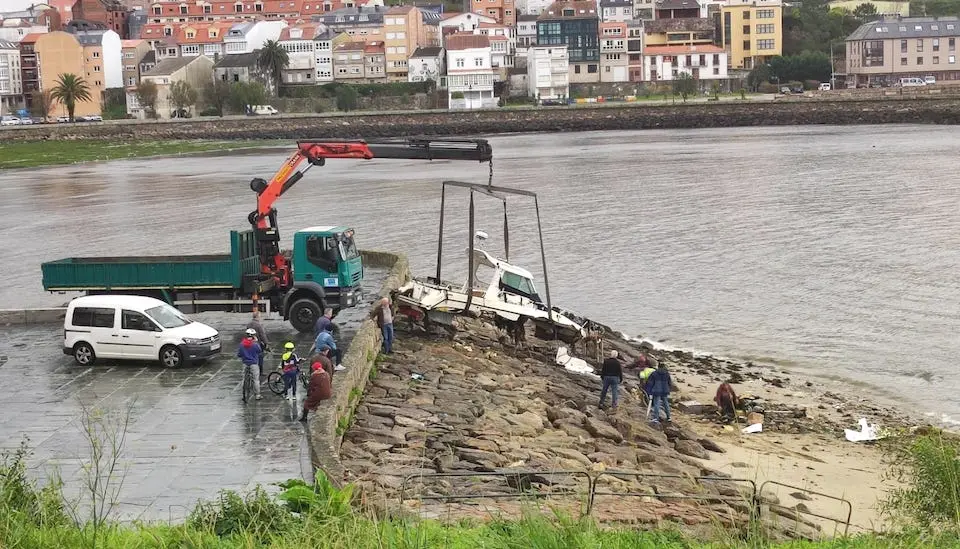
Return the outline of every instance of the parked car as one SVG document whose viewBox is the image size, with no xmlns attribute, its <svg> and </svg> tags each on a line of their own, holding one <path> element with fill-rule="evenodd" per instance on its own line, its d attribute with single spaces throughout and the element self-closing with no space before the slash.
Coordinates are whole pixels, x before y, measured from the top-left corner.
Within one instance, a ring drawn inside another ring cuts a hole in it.
<svg viewBox="0 0 960 549">
<path fill-rule="evenodd" d="M 148 297 L 124 295 L 93 295 L 75 298 L 68 306 L 64 322 L 63 353 L 72 356 L 80 366 L 89 366 L 99 358 L 160 361 L 166 367 L 178 367 L 189 361 L 202 361 L 221 352 L 220 334 L 214 328 L 191 320 L 175 308 L 160 300 Z"/>
<path fill-rule="evenodd" d="M 69 123 L 71 119 L 67 116 L 58 116 L 56 120 L 57 123 Z"/>
<path fill-rule="evenodd" d="M 276 115 L 280 112 L 272 106 L 268 105 L 252 105 L 248 107 L 247 115 Z"/>
<path fill-rule="evenodd" d="M 788 86 L 781 86 L 780 91 L 781 94 L 787 95 L 793 92 L 790 87 Z"/>
<path fill-rule="evenodd" d="M 20 118 L 20 124 L 23 125 L 31 125 L 35 124 L 33 119 L 28 117 L 23 117 L 25 118 Z"/>
<path fill-rule="evenodd" d="M 831 84 L 829 83 L 823 82 L 825 83 L 820 83 L 818 90 L 821 91 L 830 91 L 831 89 Z"/>
<path fill-rule="evenodd" d="M 102 122 L 103 120 L 102 116 L 98 115 L 88 115 L 86 116 L 76 117 L 76 121 L 85 122 Z"/>
<path fill-rule="evenodd" d="M 17 117 L 4 115 L 6 116 L 0 116 L 0 126 L 12 126 L 21 125 L 21 120 Z"/>
<path fill-rule="evenodd" d="M 171 118 L 178 118 L 183 119 L 192 117 L 191 113 L 185 109 L 179 109 L 171 112 Z"/>
<path fill-rule="evenodd" d="M 924 77 L 924 82 L 928 85 L 932 85 L 936 84 L 936 79 L 933 75 L 929 75 Z"/>
</svg>

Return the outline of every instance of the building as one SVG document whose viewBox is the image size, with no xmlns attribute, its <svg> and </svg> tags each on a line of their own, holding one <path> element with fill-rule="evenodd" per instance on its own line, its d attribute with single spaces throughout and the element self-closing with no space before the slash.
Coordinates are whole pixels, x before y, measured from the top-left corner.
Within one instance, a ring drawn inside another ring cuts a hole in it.
<svg viewBox="0 0 960 549">
<path fill-rule="evenodd" d="M 697 0 L 656 0 L 654 7 L 655 13 L 655 19 L 673 19 L 696 18 L 705 17 L 705 11 L 701 15 L 701 3 Z"/>
<path fill-rule="evenodd" d="M 689 73 L 695 81 L 724 79 L 728 78 L 726 53 L 721 47 L 713 45 L 678 45 L 674 46 L 646 46 L 643 51 L 644 63 L 644 80 L 649 82 L 668 81 L 676 80 L 683 73 Z"/>
<path fill-rule="evenodd" d="M 443 48 L 438 46 L 419 47 L 411 56 L 408 63 L 408 82 L 421 82 L 430 81 L 439 82 L 441 75 L 446 74 L 445 52 Z"/>
<path fill-rule="evenodd" d="M 23 102 L 23 92 L 19 44 L 12 42 L 0 40 L 0 114 L 6 114 L 20 107 Z"/>
<path fill-rule="evenodd" d="M 629 80 L 632 82 L 641 82 L 643 79 L 643 59 L 642 55 L 644 34 L 644 22 L 638 19 L 634 19 L 627 22 L 627 43 Z"/>
<path fill-rule="evenodd" d="M 653 21 L 646 21 L 643 25 L 643 47 L 667 45 L 712 45 L 716 43 L 716 26 L 713 20 L 704 18 L 684 18 L 682 19 L 660 19 Z"/>
<path fill-rule="evenodd" d="M 32 109 L 35 95 L 54 89 L 60 74 L 73 74 L 82 77 L 85 73 L 84 50 L 75 35 L 61 31 L 27 35 L 20 43 L 22 80 L 26 109 Z M 101 111 L 101 97 L 96 93 L 91 93 L 90 100 L 76 102 L 74 116 L 98 115 Z M 61 104 L 56 104 L 51 110 L 51 115 L 67 115 L 66 107 Z"/>
<path fill-rule="evenodd" d="M 328 28 L 314 37 L 315 45 L 316 64 L 315 65 L 316 71 L 315 82 L 319 84 L 334 82 L 334 77 L 333 50 L 338 45 L 345 42 L 350 41 L 350 37 L 345 33 L 338 33 Z"/>
<path fill-rule="evenodd" d="M 570 83 L 599 82 L 599 63 L 600 57 L 598 32 L 599 18 L 596 5 L 593 1 L 576 0 L 555 2 L 539 16 L 537 23 L 537 46 L 558 45 L 567 45 L 570 77 Z"/>
<path fill-rule="evenodd" d="M 362 41 L 347 41 L 341 43 L 334 48 L 333 53 L 334 80 L 348 82 L 363 82 L 365 77 L 364 68 L 365 67 L 364 58 L 366 43 Z"/>
<path fill-rule="evenodd" d="M 160 0 L 147 3 L 145 7 L 146 13 L 152 23 L 171 23 L 228 20 L 295 20 L 299 18 L 330 11 L 343 6 L 341 2 L 334 2 L 330 0 L 243 0 Z"/>
<path fill-rule="evenodd" d="M 491 108 L 498 104 L 494 94 L 494 71 L 492 66 L 490 41 L 487 36 L 470 34 L 454 34 L 446 37 L 448 102 L 450 109 L 468 109 Z"/>
<path fill-rule="evenodd" d="M 83 49 L 84 63 L 84 77 L 90 89 L 91 93 L 99 99 L 103 91 L 109 88 L 124 88 L 122 54 L 122 42 L 119 34 L 111 29 L 100 28 L 100 29 L 77 30 L 73 32 Z M 71 25 L 79 21 L 75 19 Z"/>
<path fill-rule="evenodd" d="M 134 10 L 128 14 L 127 20 L 128 36 L 132 39 L 137 39 L 141 38 L 143 28 L 148 22 L 148 18 L 143 10 Z"/>
<path fill-rule="evenodd" d="M 730 68 L 748 70 L 766 62 L 772 57 L 782 55 L 782 0 L 728 0 L 722 8 L 722 44 L 729 58 Z"/>
<path fill-rule="evenodd" d="M 320 15 L 316 20 L 337 33 L 345 32 L 355 41 L 361 40 L 366 41 L 384 41 L 384 19 L 386 10 L 379 6 L 344 8 Z"/>
<path fill-rule="evenodd" d="M 122 38 L 129 38 L 129 29 L 127 23 L 129 10 L 118 0 L 76 0 L 72 8 L 72 20 L 93 22 L 102 24 Z"/>
<path fill-rule="evenodd" d="M 146 82 L 153 82 L 157 88 L 157 99 L 155 107 L 155 113 L 158 118 L 164 119 L 171 118 L 176 108 L 170 101 L 170 88 L 174 83 L 183 81 L 198 91 L 203 89 L 213 78 L 213 72 L 214 62 L 205 56 L 195 57 L 180 57 L 161 61 L 151 70 L 141 75 L 141 81 Z M 127 97 L 127 112 L 139 119 L 144 119 L 147 115 L 144 108 L 140 105 L 136 93 L 128 90 Z"/>
<path fill-rule="evenodd" d="M 216 62 L 222 56 L 226 54 L 224 44 L 226 35 L 232 27 L 231 22 L 219 21 L 218 22 L 196 23 L 188 23 L 176 26 L 173 32 L 174 46 L 177 50 L 178 56 L 192 57 L 202 55 L 209 57 Z"/>
<path fill-rule="evenodd" d="M 541 104 L 546 101 L 565 101 L 569 96 L 569 65 L 566 45 L 559 46 L 531 46 L 527 53 L 527 73 L 528 95 L 536 100 Z"/>
<path fill-rule="evenodd" d="M 45 24 L 37 24 L 21 18 L 2 18 L 0 21 L 0 40 L 16 43 L 18 43 L 26 36 L 30 34 L 39 34 L 49 32 L 49 27 Z"/>
<path fill-rule="evenodd" d="M 248 82 L 257 80 L 261 80 L 262 75 L 257 62 L 258 56 L 258 52 L 251 52 L 242 54 L 228 55 L 221 58 L 215 63 L 213 68 L 214 78 L 222 81 L 231 82 Z"/>
<path fill-rule="evenodd" d="M 600 0 L 599 4 L 600 10 L 601 21 L 606 22 L 625 22 L 634 18 L 634 9 L 633 0 Z"/>
<path fill-rule="evenodd" d="M 224 46 L 224 53 L 227 55 L 252 52 L 261 48 L 269 40 L 277 40 L 282 30 L 288 26 L 287 21 L 262 21 L 238 23 L 234 24 L 223 38 Z"/>
<path fill-rule="evenodd" d="M 499 76 L 498 80 L 505 80 L 507 70 L 514 67 L 517 47 L 516 27 L 494 23 L 480 23 L 472 33 L 490 37 L 492 60 L 493 67 L 498 71 Z"/>
<path fill-rule="evenodd" d="M 369 42 L 364 47 L 364 77 L 367 82 L 386 82 L 385 46 L 383 42 Z"/>
<path fill-rule="evenodd" d="M 157 62 L 156 55 L 155 51 L 151 50 L 140 60 L 138 66 L 141 76 L 156 66 Z"/>
<path fill-rule="evenodd" d="M 78 0 L 49 0 L 45 3 L 57 11 L 60 19 L 61 26 L 70 22 L 73 18 L 73 9 Z M 63 30 L 58 28 L 50 30 Z"/>
<path fill-rule="evenodd" d="M 279 35 L 278 42 L 288 55 L 288 64 L 281 72 L 281 79 L 284 84 L 315 84 L 317 74 L 316 65 L 317 61 L 315 37 L 328 29 L 318 24 L 312 23 L 301 23 L 283 29 Z"/>
<path fill-rule="evenodd" d="M 480 14 L 470 13 L 451 13 L 445 15 L 438 25 L 442 35 L 446 35 L 466 32 L 471 33 L 478 28 L 481 23 L 493 24 L 498 22 L 495 18 Z"/>
<path fill-rule="evenodd" d="M 384 30 L 386 54 L 386 68 L 388 81 L 401 82 L 408 80 L 408 60 L 410 56 L 418 47 L 436 45 L 430 42 L 427 26 L 424 22 L 421 10 L 412 6 L 399 6 L 388 9 L 384 17 Z"/>
<path fill-rule="evenodd" d="M 498 23 L 513 27 L 516 23 L 516 19 L 517 15 L 514 0 L 472 0 L 471 12 L 494 18 Z"/>
<path fill-rule="evenodd" d="M 626 82 L 630 81 L 629 72 L 629 57 L 627 45 L 627 24 L 623 22 L 603 22 L 599 24 L 600 38 L 600 82 Z"/>
<path fill-rule="evenodd" d="M 145 40 L 121 40 L 122 72 L 123 83 L 125 87 L 137 86 L 140 82 L 141 72 L 141 62 L 151 50 L 148 44 Z"/>
<path fill-rule="evenodd" d="M 537 34 L 537 15 L 530 15 L 524 14 L 519 16 L 516 28 L 517 44 L 517 48 L 518 52 L 536 44 Z"/>
<path fill-rule="evenodd" d="M 862 25 L 846 38 L 846 69 L 848 84 L 852 81 L 858 86 L 895 84 L 900 78 L 933 76 L 939 81 L 960 80 L 960 66 L 958 62 L 957 45 L 960 40 L 960 20 L 956 17 L 912 17 L 908 18 L 884 18 Z"/>
</svg>

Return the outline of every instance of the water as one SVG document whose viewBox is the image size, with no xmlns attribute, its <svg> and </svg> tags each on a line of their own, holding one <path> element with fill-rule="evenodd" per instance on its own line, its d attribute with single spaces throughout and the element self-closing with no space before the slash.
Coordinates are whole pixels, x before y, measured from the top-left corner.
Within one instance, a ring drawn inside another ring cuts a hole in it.
<svg viewBox="0 0 960 549">
<path fill-rule="evenodd" d="M 960 130 L 953 127 L 882 126 L 874 127 L 794 127 L 527 135 L 494 137 L 496 184 L 539 192 L 553 301 L 634 335 L 643 334 L 674 345 L 775 364 L 828 377 L 858 380 L 894 392 L 916 405 L 916 411 L 960 417 L 954 362 L 958 352 L 960 297 L 960 187 L 954 181 L 960 167 Z M 270 177 L 289 151 L 281 149 L 240 156 L 121 161 L 92 165 L 0 173 L 4 285 L 0 285 L 0 305 L 10 307 L 60 304 L 67 298 L 41 292 L 39 262 L 72 255 L 215 253 L 228 249 L 226 230 L 242 228 L 255 199 L 247 184 L 251 176 Z M 419 274 L 434 272 L 441 179 L 486 182 L 486 167 L 466 162 L 376 161 L 334 161 L 313 170 L 277 204 L 286 243 L 295 229 L 317 223 L 356 226 L 361 247 L 406 251 Z M 509 199 L 512 260 L 533 269 L 542 285 L 534 208 L 521 197 Z M 467 194 L 459 190 L 449 196 L 444 278 L 455 278 L 465 270 Z M 478 226 L 492 235 L 488 246 L 500 249 L 502 206 L 489 198 L 478 197 Z"/>
</svg>

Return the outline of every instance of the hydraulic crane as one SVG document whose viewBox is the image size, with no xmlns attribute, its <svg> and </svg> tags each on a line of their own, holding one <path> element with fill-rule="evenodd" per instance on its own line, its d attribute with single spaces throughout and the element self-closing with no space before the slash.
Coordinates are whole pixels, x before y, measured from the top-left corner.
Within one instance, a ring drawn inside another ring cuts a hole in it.
<svg viewBox="0 0 960 549">
<path fill-rule="evenodd" d="M 290 261 L 281 251 L 276 209 L 273 204 L 305 175 L 312 166 L 323 166 L 327 159 L 387 159 L 466 160 L 490 163 L 492 176 L 492 148 L 486 139 L 447 139 L 407 138 L 409 139 L 379 141 L 316 139 L 298 141 L 296 149 L 269 181 L 255 177 L 250 184 L 251 189 L 257 193 L 257 209 L 249 214 L 248 219 L 254 230 L 261 266 L 261 280 L 269 280 L 274 288 L 284 291 L 292 287 L 293 282 Z M 305 161 L 309 164 L 301 170 L 297 168 Z"/>
</svg>

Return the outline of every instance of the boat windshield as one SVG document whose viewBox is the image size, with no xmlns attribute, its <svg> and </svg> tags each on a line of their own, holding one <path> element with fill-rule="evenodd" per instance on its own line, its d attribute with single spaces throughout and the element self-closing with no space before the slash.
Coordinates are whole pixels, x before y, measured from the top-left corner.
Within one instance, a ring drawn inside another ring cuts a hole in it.
<svg viewBox="0 0 960 549">
<path fill-rule="evenodd" d="M 501 276 L 501 288 L 512 290 L 519 294 L 535 300 L 540 301 L 538 294 L 532 279 L 510 272 L 505 271 Z"/>
<path fill-rule="evenodd" d="M 176 309 L 166 304 L 146 309 L 145 313 L 164 328 L 174 328 L 186 325 L 192 322 Z"/>
<path fill-rule="evenodd" d="M 356 258 L 360 255 L 355 244 L 353 237 L 353 231 L 351 230 L 338 235 L 337 236 L 340 243 L 340 251 L 341 257 L 344 261 Z"/>
</svg>

